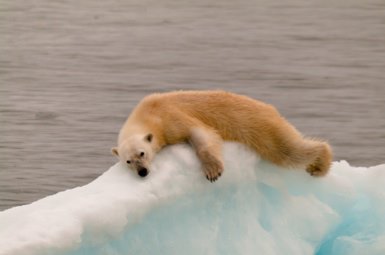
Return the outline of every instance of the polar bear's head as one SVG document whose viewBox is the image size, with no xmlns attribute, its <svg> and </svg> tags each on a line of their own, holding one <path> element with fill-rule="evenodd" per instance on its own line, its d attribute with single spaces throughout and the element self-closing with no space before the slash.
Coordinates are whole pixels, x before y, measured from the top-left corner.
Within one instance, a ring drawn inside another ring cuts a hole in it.
<svg viewBox="0 0 385 255">
<path fill-rule="evenodd" d="M 128 166 L 132 170 L 136 172 L 139 176 L 144 177 L 148 175 L 150 171 L 149 168 L 150 163 L 154 157 L 154 153 L 151 145 L 153 138 L 153 134 L 141 135 L 137 134 L 127 138 L 117 147 L 112 148 L 112 152 L 115 156 L 119 157 L 120 161 Z"/>
</svg>

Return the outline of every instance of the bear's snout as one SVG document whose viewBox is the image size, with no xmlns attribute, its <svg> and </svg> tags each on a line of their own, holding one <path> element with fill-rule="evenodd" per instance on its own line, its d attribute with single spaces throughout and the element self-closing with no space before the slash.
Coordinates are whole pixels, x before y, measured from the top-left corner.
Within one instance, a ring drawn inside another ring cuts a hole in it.
<svg viewBox="0 0 385 255">
<path fill-rule="evenodd" d="M 138 170 L 138 174 L 139 176 L 144 177 L 148 175 L 148 171 L 147 168 L 143 168 L 145 167 L 141 168 Z"/>
</svg>

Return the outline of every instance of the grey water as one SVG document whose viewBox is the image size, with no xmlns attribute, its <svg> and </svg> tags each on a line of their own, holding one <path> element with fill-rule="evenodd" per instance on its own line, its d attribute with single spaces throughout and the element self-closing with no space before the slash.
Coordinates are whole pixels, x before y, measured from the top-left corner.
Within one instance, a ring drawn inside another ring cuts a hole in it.
<svg viewBox="0 0 385 255">
<path fill-rule="evenodd" d="M 60 0 L 10 1 L 2 0 L 0 4 L 0 210 L 28 203 L 53 193 L 89 183 L 116 162 L 109 150 L 114 146 L 119 129 L 137 102 L 148 93 L 184 89 L 222 89 L 248 95 L 276 106 L 282 114 L 304 134 L 327 139 L 333 147 L 336 160 L 346 160 L 355 166 L 370 166 L 385 163 L 385 0 L 320 1 L 294 0 L 277 1 L 259 0 L 110 0 L 101 1 L 83 0 Z"/>
</svg>

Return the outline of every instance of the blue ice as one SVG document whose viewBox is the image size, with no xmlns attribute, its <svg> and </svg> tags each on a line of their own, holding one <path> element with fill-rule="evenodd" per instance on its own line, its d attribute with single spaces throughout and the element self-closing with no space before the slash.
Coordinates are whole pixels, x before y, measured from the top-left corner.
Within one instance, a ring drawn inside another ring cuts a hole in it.
<svg viewBox="0 0 385 255">
<path fill-rule="evenodd" d="M 230 255 L 241 254 L 285 255 L 290 254 L 341 255 L 381 255 L 385 254 L 385 164 L 368 168 L 350 166 L 346 161 L 334 162 L 330 174 L 322 178 L 313 178 L 301 169 L 292 170 L 279 168 L 260 159 L 258 155 L 241 145 L 227 142 L 224 147 L 225 172 L 217 182 L 209 183 L 202 173 L 200 163 L 189 145 L 177 145 L 166 148 L 156 157 L 151 174 L 143 180 L 118 162 L 90 184 L 47 197 L 28 205 L 12 208 L 0 213 L 0 255 L 73 255 L 184 254 Z"/>
</svg>

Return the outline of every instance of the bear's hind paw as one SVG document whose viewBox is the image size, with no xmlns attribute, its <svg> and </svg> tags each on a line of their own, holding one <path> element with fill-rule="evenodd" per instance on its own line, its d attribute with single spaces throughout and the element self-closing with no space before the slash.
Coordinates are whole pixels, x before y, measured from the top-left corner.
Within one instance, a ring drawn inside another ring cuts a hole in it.
<svg viewBox="0 0 385 255">
<path fill-rule="evenodd" d="M 312 176 L 316 177 L 320 177 L 325 176 L 328 172 L 328 170 L 322 169 L 320 166 L 316 165 L 312 165 L 314 164 L 310 165 L 306 168 L 306 171 Z"/>
</svg>

